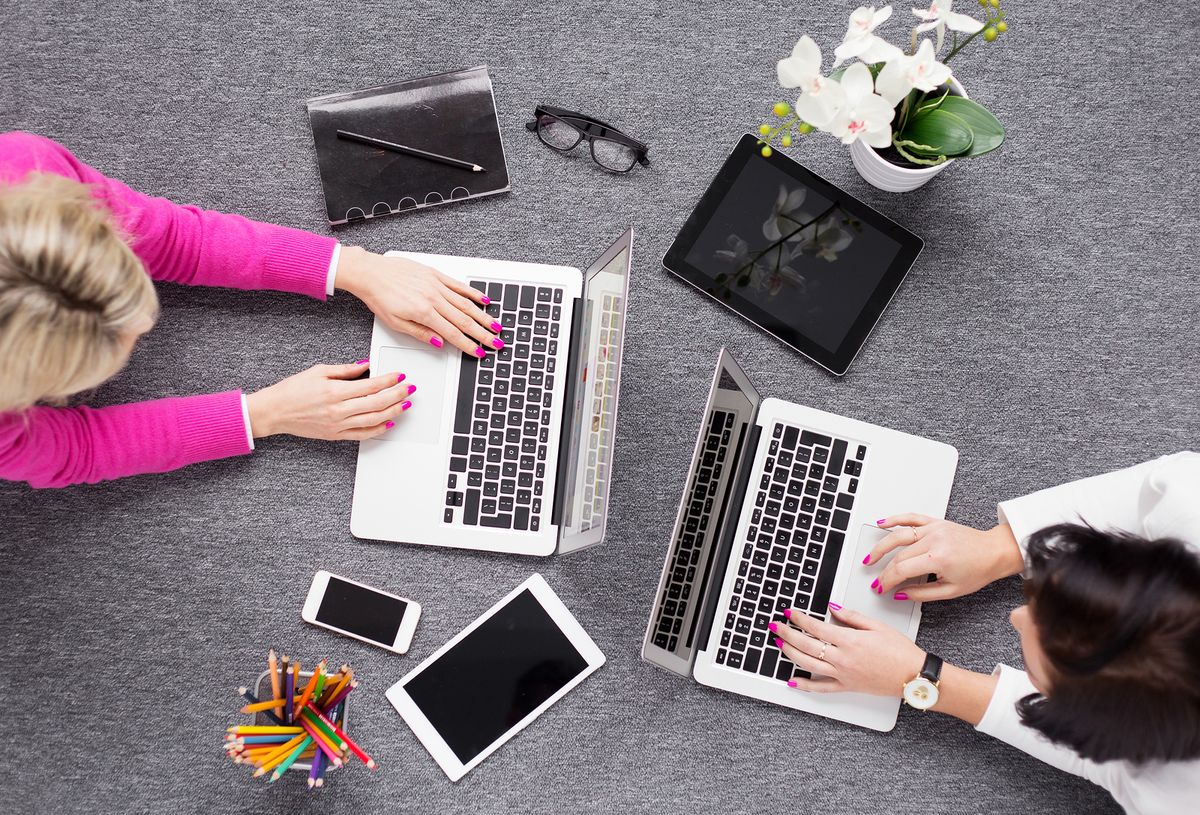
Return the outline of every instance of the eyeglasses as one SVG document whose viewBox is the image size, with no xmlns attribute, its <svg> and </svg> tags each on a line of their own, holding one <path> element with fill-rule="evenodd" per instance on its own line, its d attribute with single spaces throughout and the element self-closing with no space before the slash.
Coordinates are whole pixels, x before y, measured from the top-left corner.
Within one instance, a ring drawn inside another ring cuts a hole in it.
<svg viewBox="0 0 1200 815">
<path fill-rule="evenodd" d="M 590 150 L 593 160 L 604 169 L 617 173 L 628 173 L 636 163 L 648 167 L 647 146 L 608 124 L 587 115 L 550 106 L 539 105 L 535 110 L 536 120 L 525 125 L 528 130 L 536 133 L 543 143 L 561 153 L 567 153 L 578 145 L 585 137 L 589 142 Z"/>
</svg>

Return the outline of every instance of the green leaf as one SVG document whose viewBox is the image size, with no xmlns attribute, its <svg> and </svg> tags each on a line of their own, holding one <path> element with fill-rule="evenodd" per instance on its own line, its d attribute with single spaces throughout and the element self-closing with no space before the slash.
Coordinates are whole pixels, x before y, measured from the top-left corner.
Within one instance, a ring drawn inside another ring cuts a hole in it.
<svg viewBox="0 0 1200 815">
<path fill-rule="evenodd" d="M 1003 143 L 1005 136 L 1004 128 L 997 118 L 985 108 L 972 100 L 949 95 L 942 103 L 939 109 L 953 114 L 964 120 L 973 133 L 973 142 L 965 157 L 976 156 L 992 151 Z"/>
<path fill-rule="evenodd" d="M 913 147 L 928 151 L 932 149 L 925 145 L 919 145 L 915 143 L 897 139 L 894 139 L 893 145 L 900 154 L 909 161 L 916 164 L 931 166 L 935 166 L 944 163 L 949 159 L 944 155 L 937 155 L 935 159 L 932 154 L 928 157 L 909 152 Z"/>
<path fill-rule="evenodd" d="M 966 120 L 944 109 L 944 102 L 943 107 L 912 116 L 905 127 L 903 132 L 897 135 L 896 139 L 928 148 L 919 152 L 927 152 L 932 155 L 956 156 L 967 153 L 971 148 L 974 138 L 972 130 Z"/>
</svg>

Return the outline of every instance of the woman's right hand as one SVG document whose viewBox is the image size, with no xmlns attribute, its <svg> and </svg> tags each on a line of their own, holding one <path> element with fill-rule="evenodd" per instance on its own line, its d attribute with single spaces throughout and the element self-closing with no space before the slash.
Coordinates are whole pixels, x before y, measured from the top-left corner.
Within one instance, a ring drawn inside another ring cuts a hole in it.
<svg viewBox="0 0 1200 815">
<path fill-rule="evenodd" d="M 342 365 L 316 365 L 246 397 L 252 434 L 256 438 L 279 434 L 324 440 L 359 440 L 376 437 L 387 431 L 401 415 L 411 407 L 410 397 L 417 387 L 407 382 L 403 373 L 394 372 L 359 380 L 368 361 L 363 361 Z"/>
<path fill-rule="evenodd" d="M 897 600 L 925 601 L 950 599 L 971 593 L 998 579 L 1020 573 L 1024 567 L 1023 556 L 1009 526 L 1002 524 L 985 531 L 919 514 L 902 514 L 879 520 L 878 526 L 893 531 L 875 545 L 865 562 L 867 566 L 875 565 L 889 552 L 901 548 L 871 585 L 878 594 L 890 593 L 906 581 L 932 574 L 937 578 L 934 582 L 915 583 L 892 595 Z"/>
</svg>

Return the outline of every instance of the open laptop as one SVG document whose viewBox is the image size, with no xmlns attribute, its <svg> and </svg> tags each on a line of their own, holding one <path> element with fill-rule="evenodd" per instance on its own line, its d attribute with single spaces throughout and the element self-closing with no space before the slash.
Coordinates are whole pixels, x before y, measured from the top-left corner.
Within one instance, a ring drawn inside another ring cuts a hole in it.
<svg viewBox="0 0 1200 815">
<path fill-rule="evenodd" d="M 797 608 L 827 620 L 829 600 L 882 620 L 915 639 L 920 617 L 919 605 L 878 595 L 869 587 L 881 566 L 863 567 L 863 558 L 885 533 L 874 521 L 891 513 L 914 512 L 944 518 L 959 454 L 952 446 L 774 399 L 763 399 L 728 351 L 721 349 L 671 542 L 643 642 L 643 659 L 709 686 L 879 730 L 891 730 L 897 717 L 900 699 L 854 694 L 812 694 L 787 687 L 787 681 L 801 672 L 779 652 L 767 627 L 771 621 L 784 622 L 783 609 Z"/>
<path fill-rule="evenodd" d="M 392 331 L 376 318 L 369 357 L 371 370 L 402 372 L 419 387 L 419 400 L 387 434 L 360 444 L 351 519 L 352 534 L 361 538 L 542 556 L 586 547 L 603 540 L 608 512 L 633 235 L 630 228 L 584 272 L 570 267 L 394 252 L 436 268 L 487 293 L 492 302 L 486 311 L 503 324 L 504 348 L 481 359 L 440 350 Z"/>
</svg>

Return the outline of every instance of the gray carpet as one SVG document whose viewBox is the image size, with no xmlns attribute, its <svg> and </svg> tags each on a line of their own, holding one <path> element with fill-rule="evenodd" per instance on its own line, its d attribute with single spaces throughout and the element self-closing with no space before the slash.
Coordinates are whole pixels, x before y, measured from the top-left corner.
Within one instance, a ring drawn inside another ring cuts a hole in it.
<svg viewBox="0 0 1200 815">
<path fill-rule="evenodd" d="M 792 151 L 800 160 L 924 236 L 926 250 L 848 376 L 837 380 L 667 275 L 658 260 L 730 146 L 775 99 L 774 64 L 804 31 L 832 49 L 854 4 L 529 2 L 89 2 L 6 2 L 0 27 L 0 128 L 26 128 L 62 141 L 88 162 L 146 192 L 327 233 L 303 98 L 482 62 L 490 64 L 514 183 L 509 195 L 348 228 L 340 238 L 379 251 L 395 248 L 585 265 L 630 222 L 639 229 L 610 534 L 606 545 L 577 556 L 536 560 L 357 542 L 348 531 L 355 447 L 275 438 L 250 457 L 56 493 L 1 486 L 0 648 L 9 677 L 7 769 L 0 776 L 4 809 L 16 812 L 613 812 L 1117 812 L 1104 791 L 1040 764 L 952 719 L 906 711 L 886 736 L 705 689 L 645 666 L 636 655 L 718 346 L 732 347 L 765 393 L 944 440 L 962 451 L 950 514 L 975 526 L 993 523 L 995 500 L 1195 445 L 1199 433 L 1196 308 L 1200 293 L 1195 201 L 1197 87 L 1183 65 L 1198 32 L 1194 19 L 1153 3 L 1133 13 L 1098 3 L 1012 3 L 1009 36 L 964 55 L 958 67 L 965 85 L 1009 126 L 1009 141 L 996 156 L 956 164 L 920 192 L 894 197 L 864 185 L 832 139 L 813 137 Z M 610 658 L 606 667 L 457 786 L 449 783 L 382 696 L 381 691 L 535 569 L 546 576 Z M 347 296 L 325 305 L 293 296 L 162 287 L 163 321 L 139 346 L 126 372 L 94 394 L 93 405 L 267 384 L 318 361 L 354 361 L 368 349 L 370 314 Z M 364 680 L 354 727 L 382 768 L 342 770 L 318 799 L 291 782 L 268 787 L 226 761 L 217 746 L 239 703 L 232 690 L 258 672 L 267 649 L 353 662 Z M 314 569 L 325 566 L 421 600 L 426 610 L 411 655 L 400 658 L 301 624 L 298 608 Z M 971 669 L 1021 661 L 1006 615 L 1021 597 L 1013 580 L 961 601 L 927 606 L 920 643 Z M 541 101 L 590 110 L 648 140 L 655 164 L 617 179 L 551 153 L 521 126 Z M 910 25 L 906 3 L 891 28 Z"/>
</svg>

